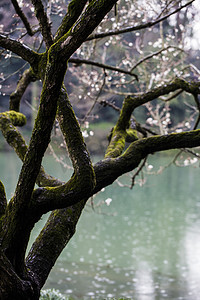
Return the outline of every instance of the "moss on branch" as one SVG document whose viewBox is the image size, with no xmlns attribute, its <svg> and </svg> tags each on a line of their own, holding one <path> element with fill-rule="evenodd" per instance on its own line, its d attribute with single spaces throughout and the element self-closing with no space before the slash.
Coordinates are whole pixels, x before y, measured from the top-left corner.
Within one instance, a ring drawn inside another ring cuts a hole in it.
<svg viewBox="0 0 200 300">
<path fill-rule="evenodd" d="M 44 283 L 62 250 L 64 249 L 71 238 L 75 232 L 77 222 L 78 222 L 81 213 L 85 205 L 85 201 L 82 201 L 71 207 L 64 209 L 57 210 L 53 211 L 49 217 L 47 222 L 39 235 L 33 245 L 27 257 L 26 262 L 27 267 L 37 274 L 41 287 L 42 287 Z"/>
<path fill-rule="evenodd" d="M 34 192 L 32 206 L 40 209 L 39 213 L 58 208 L 62 208 L 70 206 L 78 202 L 82 196 L 87 197 L 95 187 L 95 175 L 88 151 L 84 142 L 81 132 L 80 127 L 76 118 L 65 89 L 63 88 L 60 94 L 58 102 L 58 111 L 57 116 L 63 135 L 65 139 L 72 162 L 74 169 L 74 173 L 71 179 L 65 184 L 61 186 L 57 187 L 48 187 L 37 190 Z"/>
<path fill-rule="evenodd" d="M 22 161 L 27 151 L 27 147 L 25 141 L 17 129 L 14 125 L 19 126 L 23 126 L 26 122 L 26 118 L 23 114 L 15 112 L 16 111 L 9 111 L 0 114 L 0 131 L 1 129 L 3 135 L 10 146 L 14 148 L 15 152 L 17 153 Z"/>
<path fill-rule="evenodd" d="M 127 143 L 131 143 L 137 140 L 138 140 L 137 131 L 137 130 L 130 128 L 126 130 L 126 141 Z"/>
<path fill-rule="evenodd" d="M 188 82 L 183 79 L 176 78 L 169 83 L 158 87 L 150 91 L 134 97 L 129 96 L 124 99 L 123 105 L 120 114 L 119 118 L 111 136 L 111 140 L 106 153 L 105 157 L 115 157 L 119 156 L 122 152 L 124 147 L 127 131 L 129 127 L 131 115 L 136 108 L 161 96 L 180 89 L 185 91 L 193 95 L 197 95 L 200 94 L 200 82 Z"/>
<path fill-rule="evenodd" d="M 180 89 L 185 91 L 193 95 L 194 94 L 199 94 L 200 92 L 200 83 L 198 82 L 188 82 L 183 79 L 181 79 L 177 77 L 169 83 L 158 87 L 151 90 L 138 96 L 133 97 L 129 96 L 125 98 L 121 112 L 116 126 L 117 126 L 118 129 L 125 129 L 128 127 L 130 118 L 133 111 L 138 107 L 159 97 L 169 93 Z"/>
<path fill-rule="evenodd" d="M 37 189 L 33 192 L 32 199 L 32 203 L 30 203 L 30 209 L 35 211 L 35 215 L 40 216 L 45 213 L 51 210 L 54 210 L 58 208 L 66 208 L 76 204 L 84 198 L 88 198 L 95 186 L 94 181 L 90 174 L 86 171 L 84 174 L 74 175 L 72 177 L 68 182 L 61 186 L 53 187 L 46 187 Z"/>
<path fill-rule="evenodd" d="M 125 130 L 117 130 L 116 126 L 111 134 L 111 141 L 108 146 L 106 151 L 105 158 L 114 158 L 120 156 L 123 151 L 125 146 L 125 142 L 130 143 L 131 143 L 137 140 L 138 139 L 137 135 L 137 131 L 135 129 L 129 128 Z"/>
<path fill-rule="evenodd" d="M 11 123 L 15 126 L 20 126 L 20 127 L 25 125 L 26 123 L 26 118 L 24 114 L 17 112 L 13 111 L 15 110 L 11 110 L 6 112 L 0 113 L 1 126 L 3 126 L 3 120 L 9 119 Z"/>
<path fill-rule="evenodd" d="M 21 117 L 25 122 L 24 118 L 26 117 L 20 113 L 18 113 L 14 111 L 8 111 L 10 112 L 5 112 L 0 114 L 0 131 L 1 129 L 3 135 L 8 143 L 15 151 L 19 158 L 23 161 L 26 153 L 28 149 L 28 147 L 23 137 L 16 127 L 12 123 L 19 124 L 19 123 L 23 124 L 20 120 Z M 36 182 L 39 186 L 56 186 L 64 184 L 65 183 L 47 174 L 42 166 L 41 167 Z M 20 118 L 16 121 L 16 120 L 17 118 Z"/>
<path fill-rule="evenodd" d="M 96 177 L 96 186 L 91 192 L 91 196 L 99 191 L 103 188 L 113 183 L 119 176 L 136 168 L 144 157 L 152 152 L 161 151 L 176 148 L 200 146 L 200 130 L 195 131 L 173 134 L 166 136 L 159 136 L 147 138 L 133 142 L 123 154 L 116 158 L 109 158 L 99 162 L 94 165 L 94 169 Z M 46 276 L 47 277 L 54 263 L 54 251 L 56 254 L 56 258 L 64 248 L 74 232 L 77 221 L 87 199 L 84 199 L 84 194 L 82 194 L 81 201 L 69 208 L 68 209 L 58 210 L 52 213 L 46 225 L 31 249 L 27 259 L 27 266 L 32 270 L 37 273 L 43 284 Z M 60 242 L 55 245 L 55 239 Z M 64 239 L 63 232 L 65 232 L 65 237 Z M 49 255 L 49 259 L 47 259 L 47 255 Z M 45 271 L 45 277 L 44 274 L 44 269 Z M 50 231 L 46 229 L 51 229 Z"/>
<path fill-rule="evenodd" d="M 65 16 L 62 21 L 62 22 L 57 31 L 54 40 L 54 42 L 58 41 L 61 37 L 69 31 L 77 20 L 83 10 L 84 7 L 87 2 L 87 0 L 73 0 L 69 3 L 68 8 L 68 10 Z"/>
<path fill-rule="evenodd" d="M 124 150 L 126 138 L 126 131 L 120 130 L 116 130 L 116 128 L 114 128 L 112 135 L 112 137 L 111 142 L 110 142 L 106 151 L 105 158 L 112 157 L 112 158 L 120 156 L 123 150 Z"/>
<path fill-rule="evenodd" d="M 99 1 L 93 1 L 89 4 L 79 20 L 75 24 L 72 29 L 72 37 L 66 41 L 63 45 L 63 50 L 62 55 L 63 59 L 65 58 L 68 60 L 71 56 L 81 45 L 93 31 L 99 24 L 107 13 L 110 11 L 113 6 L 117 1 L 118 0 L 101 0 Z"/>
</svg>

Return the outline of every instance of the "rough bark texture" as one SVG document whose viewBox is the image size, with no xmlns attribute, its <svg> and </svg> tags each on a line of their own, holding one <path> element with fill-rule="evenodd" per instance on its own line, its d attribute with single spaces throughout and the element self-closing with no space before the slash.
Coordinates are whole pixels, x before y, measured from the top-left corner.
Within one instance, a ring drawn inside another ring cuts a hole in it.
<svg viewBox="0 0 200 300">
<path fill-rule="evenodd" d="M 0 46 L 13 52 L 31 64 L 30 68 L 26 70 L 19 81 L 15 92 L 10 95 L 10 112 L 0 113 L 0 128 L 6 140 L 13 148 L 23 163 L 19 178 L 13 198 L 7 203 L 4 187 L 0 180 L 0 299 L 7 300 L 15 299 L 38 300 L 40 291 L 58 257 L 75 232 L 77 223 L 88 198 L 115 181 L 119 176 L 136 168 L 145 157 L 154 152 L 177 148 L 200 146 L 200 130 L 166 135 L 138 138 L 136 130 L 131 128 L 130 124 L 132 112 L 139 106 L 155 99 L 160 96 L 176 91 L 185 91 L 196 96 L 200 93 L 199 88 L 200 84 L 177 78 L 168 84 L 162 86 L 136 97 L 128 97 L 124 99 L 124 103 L 118 120 L 110 136 L 110 142 L 104 159 L 93 166 L 81 133 L 80 127 L 75 115 L 63 83 L 68 61 L 70 57 L 90 35 L 105 16 L 117 2 L 117 0 L 93 0 L 85 7 L 87 0 L 72 0 L 69 5 L 65 16 L 55 36 L 52 36 L 50 22 L 41 1 L 32 0 L 40 27 L 46 46 L 46 52 L 38 54 L 19 42 L 0 34 Z M 52 129 L 56 116 L 63 134 L 74 170 L 73 174 L 69 181 L 63 182 L 47 174 L 41 164 L 45 152 L 49 143 Z M 24 126 L 26 122 L 26 117 L 19 112 L 21 99 L 29 83 L 35 80 L 42 80 L 43 84 L 39 108 L 30 142 L 28 146 L 16 126 Z M 25 255 L 30 234 L 35 224 L 43 214 L 52 211 L 46 224 L 37 238 L 27 256 Z M 16 1 L 12 1 L 30 35 L 33 33 Z M 126 142 L 131 143 L 125 151 Z M 34 189 L 36 182 L 40 188 Z"/>
<path fill-rule="evenodd" d="M 69 5 L 68 12 L 57 32 L 55 41 L 52 36 L 50 23 L 42 2 L 33 0 L 32 2 L 47 49 L 44 53 L 38 54 L 19 42 L 0 34 L 0 46 L 12 51 L 30 63 L 31 68 L 25 71 L 18 83 L 16 90 L 10 97 L 10 107 L 11 111 L 0 114 L 0 128 L 7 142 L 13 147 L 23 163 L 17 186 L 13 197 L 7 205 L 3 184 L 1 182 L 0 221 L 0 243 L 1 247 L 0 272 L 0 298 L 5 299 L 38 299 L 40 290 L 63 247 L 73 234 L 78 220 L 84 205 L 79 204 L 82 197 L 88 198 L 95 186 L 95 175 L 90 158 L 82 137 L 81 131 L 66 93 L 62 86 L 68 59 L 92 32 L 117 0 L 97 1 L 86 9 L 79 22 L 75 24 L 81 13 L 87 1 L 72 0 Z M 56 117 L 57 109 L 59 122 L 66 141 L 74 169 L 74 173 L 70 181 L 64 183 L 48 175 L 41 166 L 42 159 L 50 140 L 51 131 Z M 28 148 L 20 133 L 15 126 L 23 126 L 25 122 L 25 117 L 19 113 L 20 103 L 23 94 L 30 82 L 40 78 L 43 82 L 43 86 L 38 113 L 30 142 Z M 51 251 L 43 251 L 41 242 L 35 244 L 38 248 L 38 257 L 41 257 L 41 266 L 36 270 L 35 258 L 29 254 L 29 269 L 24 262 L 26 250 L 30 234 L 34 225 L 45 211 L 63 207 L 62 211 L 58 210 L 53 212 L 39 239 L 47 238 L 49 244 L 62 245 Z M 30 36 L 32 33 L 31 28 L 27 23 L 24 15 L 17 2 L 13 1 L 14 6 L 29 32 Z M 55 244 L 55 230 L 57 224 L 61 233 L 57 235 L 57 240 Z M 65 220 L 60 227 L 59 214 L 65 215 Z M 34 191 L 36 181 L 42 187 Z M 74 206 L 70 208 L 64 208 L 70 206 L 70 201 Z M 46 264 L 42 261 L 47 257 Z M 72 37 L 69 32 L 73 32 Z M 46 236 L 47 231 L 50 235 Z"/>
</svg>

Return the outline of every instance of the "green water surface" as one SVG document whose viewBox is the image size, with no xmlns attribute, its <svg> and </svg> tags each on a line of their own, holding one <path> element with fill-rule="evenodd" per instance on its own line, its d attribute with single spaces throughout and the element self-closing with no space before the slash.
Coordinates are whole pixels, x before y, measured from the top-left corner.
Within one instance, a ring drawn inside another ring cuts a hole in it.
<svg viewBox="0 0 200 300">
<path fill-rule="evenodd" d="M 144 175 L 146 182 L 143 186 L 136 185 L 132 190 L 119 187 L 116 183 L 106 189 L 94 198 L 94 204 L 99 206 L 94 209 L 88 204 L 78 224 L 76 233 L 54 267 L 44 288 L 56 288 L 66 295 L 71 295 L 75 299 L 100 299 L 125 298 L 139 300 L 180 299 L 191 300 L 200 300 L 200 192 L 200 171 L 198 165 L 181 168 L 172 165 L 159 175 Z M 13 152 L 9 153 L 0 153 L 0 165 L 1 179 L 5 185 L 8 198 L 14 191 L 16 180 L 21 164 Z M 53 175 L 66 180 L 69 176 L 69 172 L 56 163 L 50 155 L 44 162 L 48 171 Z M 159 156 L 152 156 L 153 171 L 160 166 L 163 157 Z M 45 215 L 35 229 L 31 237 L 32 242 L 46 219 Z M 128 177 L 124 177 L 119 180 L 124 183 L 128 182 Z M 104 201 L 109 198 L 113 199 L 109 206 Z M 170 158 L 164 158 L 166 163 Z"/>
</svg>

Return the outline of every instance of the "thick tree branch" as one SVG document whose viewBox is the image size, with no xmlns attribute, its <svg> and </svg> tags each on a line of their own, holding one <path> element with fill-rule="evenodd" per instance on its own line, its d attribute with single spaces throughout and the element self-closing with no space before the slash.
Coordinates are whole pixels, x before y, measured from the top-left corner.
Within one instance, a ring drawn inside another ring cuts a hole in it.
<svg viewBox="0 0 200 300">
<path fill-rule="evenodd" d="M 37 238 L 30 251 L 26 259 L 26 265 L 28 269 L 30 269 L 33 274 L 35 274 L 37 280 L 39 279 L 40 288 L 42 288 L 51 270 L 60 254 L 75 232 L 77 223 L 80 217 L 80 215 L 85 205 L 85 201 L 82 201 L 74 205 L 65 209 L 56 210 L 52 212 L 45 226 Z M 48 256 L 46 255 L 48 250 Z"/>
<path fill-rule="evenodd" d="M 93 192 L 94 194 L 99 190 L 105 186 L 113 183 L 117 178 L 123 174 L 133 170 L 138 166 L 142 159 L 143 159 L 148 155 L 156 152 L 174 149 L 198 147 L 200 147 L 200 130 L 193 130 L 193 131 L 178 133 L 174 133 L 166 135 L 161 136 L 159 135 L 141 139 L 136 141 L 132 143 L 124 153 L 120 156 L 116 158 L 108 158 L 101 162 L 94 165 L 94 168 L 96 176 L 96 186 Z M 105 178 L 102 177 L 105 176 Z"/>
<path fill-rule="evenodd" d="M 67 145 L 70 156 L 74 169 L 74 173 L 71 179 L 64 185 L 58 187 L 52 188 L 41 188 L 33 193 L 33 208 L 40 214 L 44 213 L 50 210 L 58 208 L 63 208 L 70 205 L 66 204 L 66 198 L 74 204 L 84 194 L 86 198 L 90 194 L 93 189 L 95 185 L 95 177 L 89 154 L 83 139 L 78 122 L 75 116 L 67 95 L 65 89 L 62 89 L 61 95 L 60 95 L 58 103 L 58 120 Z M 74 195 L 76 195 L 76 200 L 74 199 Z"/>
<path fill-rule="evenodd" d="M 5 213 L 5 212 L 7 205 L 6 195 L 4 186 L 2 182 L 0 180 L 0 219 Z M 0 222 L 0 231 L 1 229 L 1 220 Z"/>
<path fill-rule="evenodd" d="M 15 151 L 21 160 L 23 161 L 27 150 L 27 147 L 25 141 L 17 129 L 13 124 L 17 126 L 22 126 L 26 123 L 26 119 L 24 115 L 20 113 L 16 113 L 15 111 L 8 111 L 10 112 L 5 112 L 0 114 L 0 129 L 7 142 Z"/>
<path fill-rule="evenodd" d="M 169 83 L 167 84 L 162 85 L 138 96 L 134 97 L 126 97 L 121 111 L 121 114 L 116 126 L 119 128 L 124 130 L 124 129 L 128 127 L 128 123 L 131 115 L 134 110 L 135 109 L 140 106 L 157 98 L 161 96 L 180 89 L 189 93 L 193 95 L 194 94 L 199 94 L 200 92 L 200 82 L 198 82 L 192 81 L 188 82 L 183 79 L 177 77 Z"/>
<path fill-rule="evenodd" d="M 20 8 L 18 3 L 17 0 L 11 0 L 16 12 L 19 16 L 23 23 L 27 31 L 27 33 L 31 36 L 33 36 L 35 32 L 33 31 L 32 30 L 31 26 L 21 8 Z"/>
<path fill-rule="evenodd" d="M 71 207 L 53 212 L 49 218 L 46 225 L 33 245 L 31 250 L 27 258 L 27 265 L 33 273 L 37 274 L 42 287 L 58 256 L 71 238 L 75 231 L 76 224 L 79 218 L 82 209 L 83 209 L 87 199 L 82 194 L 82 198 L 79 198 L 79 202 Z M 149 154 L 153 152 L 162 151 L 176 148 L 191 147 L 195 147 L 200 146 L 200 130 L 195 131 L 172 134 L 164 136 L 155 136 L 136 141 L 132 143 L 124 154 L 117 158 L 103 160 L 94 165 L 94 169 L 96 177 L 96 185 L 90 196 L 92 196 L 103 188 L 111 184 L 120 176 L 127 172 L 131 171 L 137 167 L 141 161 L 143 159 Z M 65 203 L 69 203 L 67 198 Z M 45 255 L 48 251 L 49 256 Z M 53 250 L 49 253 L 49 249 Z M 52 230 L 46 230 L 47 228 Z"/>
<path fill-rule="evenodd" d="M 21 134 L 18 130 L 13 124 L 13 123 L 18 126 L 22 126 L 25 124 L 26 120 L 25 116 L 23 114 L 15 112 L 16 111 L 8 111 L 10 112 L 5 112 L 0 114 L 0 129 L 7 142 L 15 151 L 18 156 L 22 161 L 23 163 L 28 147 L 24 139 Z M 45 172 L 43 167 L 41 165 L 41 168 L 37 178 L 36 183 L 40 186 L 56 186 L 64 184 L 65 183 L 49 175 Z"/>
<path fill-rule="evenodd" d="M 126 131 L 129 127 L 129 124 L 132 113 L 136 108 L 161 96 L 180 89 L 185 91 L 191 94 L 199 94 L 200 92 L 199 85 L 200 87 L 200 82 L 188 82 L 184 80 L 179 78 L 175 78 L 172 82 L 169 83 L 156 88 L 150 91 L 134 97 L 129 97 L 125 98 L 121 112 L 118 120 L 113 132 L 111 140 L 106 152 L 106 157 L 116 157 L 120 155 L 124 149 L 126 136 Z"/>
<path fill-rule="evenodd" d="M 31 285 L 33 283 L 33 279 L 30 275 L 29 281 L 22 280 L 15 272 L 10 262 L 3 251 L 0 248 L 0 272 L 1 284 L 0 295 L 0 299 L 14 299 L 27 300 L 26 294 L 27 295 L 28 294 L 30 298 L 35 299 L 39 299 L 39 290 L 35 291 L 33 289 Z M 12 286 L 9 286 L 8 282 L 12 282 L 17 288 L 17 290 L 13 290 Z"/>
<path fill-rule="evenodd" d="M 93 185 L 92 190 L 94 186 L 93 170 L 90 158 L 85 144 L 82 135 L 79 124 L 77 120 L 68 97 L 66 90 L 63 88 L 60 95 L 58 102 L 58 109 L 57 118 L 67 146 L 68 150 L 75 172 L 81 176 L 88 176 L 88 183 Z"/>
<path fill-rule="evenodd" d="M 114 71 L 125 74 L 132 76 L 134 76 L 138 82 L 138 76 L 136 74 L 132 73 L 132 69 L 131 71 L 129 71 L 116 67 L 101 63 L 89 60 L 76 58 L 70 58 L 68 61 L 68 62 L 77 64 L 77 65 L 81 64 L 85 64 L 95 66 L 100 68 Z"/>
<path fill-rule="evenodd" d="M 195 129 L 193 130 L 197 129 L 198 126 L 200 121 L 200 105 L 198 97 L 198 94 L 196 93 L 194 93 L 193 96 L 196 103 L 197 108 L 198 112 L 198 116 L 193 129 Z"/>
<path fill-rule="evenodd" d="M 36 78 L 31 68 L 28 68 L 30 69 L 25 70 L 18 82 L 16 90 L 10 95 L 10 110 L 13 110 L 19 112 L 20 104 L 21 99 L 26 89 L 30 83 L 36 80 Z"/>
<path fill-rule="evenodd" d="M 58 41 L 60 46 L 62 50 L 61 55 L 62 59 L 68 60 L 71 56 L 76 50 L 88 37 L 99 24 L 106 14 L 110 11 L 113 6 L 118 0 L 101 0 L 97 1 L 93 1 L 88 5 L 81 18 L 75 25 L 72 30 L 69 37 L 69 33 L 67 33 L 59 40 Z M 55 45 L 56 48 L 59 45 Z"/>
<path fill-rule="evenodd" d="M 105 160 L 109 165 L 104 175 L 105 176 L 104 185 L 107 186 L 107 181 L 111 183 L 118 177 L 127 172 L 132 170 L 137 167 L 141 160 L 149 154 L 156 152 L 161 151 L 172 149 L 181 148 L 187 147 L 188 148 L 200 146 L 200 130 L 194 130 L 194 131 L 179 133 L 174 133 L 164 136 L 155 136 L 138 140 L 132 143 L 124 154 L 116 158 L 109 159 Z M 58 197 L 56 193 L 52 190 L 42 189 L 36 190 L 34 197 L 37 198 L 38 205 L 40 205 L 40 208 L 43 212 L 43 207 L 45 208 L 46 203 L 50 201 L 49 205 L 50 205 L 52 209 L 58 208 L 62 208 L 70 206 L 75 204 L 80 201 L 81 197 L 87 198 L 87 194 L 83 191 L 81 196 L 78 189 L 74 189 L 72 193 L 65 191 L 64 186 L 56 188 L 60 199 L 55 199 Z M 95 172 L 96 176 L 96 185 L 90 196 L 91 196 L 99 190 L 98 183 L 98 176 L 96 173 L 96 168 L 94 167 Z M 58 191 L 62 191 L 62 195 L 60 192 Z M 110 176 L 110 179 L 107 178 Z M 103 187 L 101 184 L 101 188 Z"/>
<path fill-rule="evenodd" d="M 4 48 L 11 51 L 19 56 L 26 61 L 30 63 L 30 65 L 34 65 L 33 64 L 38 61 L 38 59 L 39 55 L 28 47 L 20 42 L 17 41 L 13 39 L 7 37 L 1 34 L 0 35 L 0 47 Z"/>
<path fill-rule="evenodd" d="M 6 214 L 6 219 L 7 221 L 4 227 L 4 234 L 2 244 L 8 257 L 19 274 L 23 274 L 24 257 L 31 230 L 38 219 L 32 215 L 25 217 L 21 217 L 30 213 L 29 209 L 28 209 L 35 183 L 40 170 L 42 159 L 50 140 L 51 131 L 55 118 L 57 107 L 57 101 L 65 72 L 67 66 L 59 63 L 57 64 L 58 57 L 54 56 L 54 60 L 48 69 L 48 73 L 46 75 L 42 92 L 40 105 L 34 128 L 30 142 L 19 177 L 14 197 L 10 200 Z M 21 234 L 22 227 L 24 232 L 23 237 Z M 60 65 L 60 73 L 57 69 Z"/>
<path fill-rule="evenodd" d="M 192 0 L 190 1 L 184 5 L 180 6 L 179 8 L 168 14 L 154 21 L 149 21 L 151 22 L 146 23 L 136 26 L 127 27 L 123 29 L 115 30 L 111 30 L 107 32 L 97 33 L 99 34 L 94 34 L 88 37 L 87 40 L 98 39 L 110 36 L 117 35 L 129 32 L 137 31 L 142 29 L 149 28 L 165 20 L 171 16 L 172 15 L 178 12 L 184 8 L 188 6 L 194 2 L 194 0 Z"/>
<path fill-rule="evenodd" d="M 63 80 L 67 67 L 67 60 L 99 23 L 105 15 L 118 0 L 103 0 L 90 3 L 81 21 L 75 26 L 73 36 L 69 37 L 65 36 L 52 45 L 48 51 L 48 57 L 40 104 L 35 124 L 30 142 L 19 177 L 18 183 L 16 188 L 15 195 L 9 203 L 6 213 L 6 222 L 4 229 L 2 244 L 8 257 L 19 274 L 23 274 L 24 270 L 24 265 L 23 265 L 25 253 L 30 233 L 34 225 L 38 220 L 39 207 L 40 201 L 37 202 L 37 213 L 26 218 L 21 217 L 28 214 L 33 206 L 34 199 L 38 198 L 38 194 L 34 192 L 35 197 L 31 197 L 38 174 L 40 170 L 42 158 L 50 140 L 50 136 L 56 113 L 57 105 L 57 100 L 59 97 Z M 80 187 L 83 179 L 76 173 L 66 185 L 58 188 L 61 193 L 61 199 L 56 199 L 53 203 L 52 207 L 56 204 L 63 205 L 65 199 L 63 195 L 72 196 L 74 186 L 77 187 L 77 191 L 80 197 L 81 193 Z M 43 206 L 43 209 L 47 211 L 47 207 L 50 199 L 54 198 L 50 189 L 41 189 L 39 194 L 48 195 L 47 202 L 44 198 L 40 199 Z M 86 195 L 91 188 L 91 185 L 83 187 Z M 21 230 L 25 230 L 22 237 Z M 56 193 L 56 188 L 51 188 L 55 190 L 54 197 Z"/>
<path fill-rule="evenodd" d="M 31 0 L 31 1 L 35 8 L 35 14 L 39 22 L 42 35 L 44 39 L 45 43 L 48 49 L 53 43 L 53 38 L 51 32 L 51 26 L 50 24 L 46 13 L 42 2 L 41 0 Z"/>
<path fill-rule="evenodd" d="M 80 15 L 82 12 L 87 2 L 87 0 L 73 0 L 69 3 L 68 8 L 68 10 L 65 16 L 62 21 L 62 22 L 57 31 L 54 40 L 54 42 L 58 41 L 62 36 L 68 32 L 77 20 Z"/>
</svg>

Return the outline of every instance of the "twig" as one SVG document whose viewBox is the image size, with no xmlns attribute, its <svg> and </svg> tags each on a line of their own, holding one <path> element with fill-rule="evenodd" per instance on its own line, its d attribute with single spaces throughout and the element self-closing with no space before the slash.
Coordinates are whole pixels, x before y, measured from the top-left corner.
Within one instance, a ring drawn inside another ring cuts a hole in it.
<svg viewBox="0 0 200 300">
<path fill-rule="evenodd" d="M 73 169 L 73 167 L 69 165 L 68 164 L 63 162 L 56 154 L 52 146 L 50 145 L 52 144 L 49 144 L 49 148 L 52 154 L 56 161 L 60 163 L 63 167 L 69 169 Z"/>
<path fill-rule="evenodd" d="M 100 89 L 93 103 L 93 104 L 89 110 L 86 114 L 83 120 L 83 122 L 85 122 L 89 115 L 90 115 L 96 104 L 100 95 L 101 95 L 103 88 L 105 84 L 105 80 L 106 76 L 105 69 L 104 71 L 104 75 L 102 84 Z"/>
<path fill-rule="evenodd" d="M 125 74 L 132 76 L 134 76 L 137 81 L 138 81 L 138 76 L 135 74 L 131 72 L 133 71 L 128 71 L 120 68 L 111 66 L 106 64 L 101 63 L 88 60 L 76 58 L 71 58 L 68 60 L 70 63 L 74 63 L 78 65 L 80 64 L 84 64 L 91 65 L 101 68 L 114 71 Z"/>
<path fill-rule="evenodd" d="M 186 149 L 183 150 L 186 152 L 187 152 L 200 159 L 200 155 L 197 153 L 191 150 L 186 148 Z"/>
<path fill-rule="evenodd" d="M 168 102 L 176 97 L 182 93 L 184 91 L 181 89 L 177 91 L 170 96 L 166 98 L 162 97 L 158 97 L 165 102 Z"/>
<path fill-rule="evenodd" d="M 178 50 L 183 51 L 183 49 L 177 47 L 173 46 L 169 46 L 164 48 L 163 48 L 160 50 L 156 52 L 154 52 L 148 55 L 142 59 L 137 62 L 131 69 L 131 72 L 139 65 L 145 61 L 151 58 L 160 54 L 164 51 L 168 50 L 169 48 L 173 48 L 177 49 L 178 48 Z"/>
<path fill-rule="evenodd" d="M 165 20 L 172 15 L 191 4 L 195 0 L 192 0 L 190 1 L 184 5 L 180 6 L 179 8 L 163 17 L 154 21 L 151 21 L 147 23 L 136 26 L 127 27 L 123 29 L 117 30 L 112 30 L 110 31 L 97 34 L 91 35 L 87 38 L 87 40 L 98 39 L 110 36 L 117 35 L 129 32 L 131 32 L 147 28 L 149 28 Z"/>
<path fill-rule="evenodd" d="M 173 3 L 173 0 L 170 1 L 170 2 L 166 4 L 166 5 L 162 10 L 160 14 L 158 15 L 157 19 L 158 19 L 162 16 L 164 11 L 168 8 L 171 3 Z"/>
<path fill-rule="evenodd" d="M 145 164 L 147 160 L 148 154 L 144 159 L 142 163 L 139 167 L 135 173 L 132 178 L 132 181 L 130 189 L 132 189 L 135 184 L 135 180 L 136 176 L 138 176 L 141 171 L 145 165 Z"/>
<path fill-rule="evenodd" d="M 17 1 L 15 0 L 11 0 L 12 3 L 14 7 L 16 12 L 19 16 L 23 23 L 26 29 L 28 34 L 31 36 L 33 36 L 35 32 L 33 31 L 29 22 L 28 21 L 28 20 L 22 10 L 19 6 Z"/>
<path fill-rule="evenodd" d="M 105 100 L 101 100 L 100 103 L 102 105 L 105 107 L 107 106 L 111 107 L 115 110 L 119 112 L 121 111 L 121 109 L 112 103 L 109 102 Z"/>
<path fill-rule="evenodd" d="M 14 72 L 1 80 L 0 83 L 4 82 L 14 75 L 15 75 L 21 71 L 22 70 L 23 70 L 26 65 L 28 65 L 27 61 L 24 65 Z"/>
</svg>

